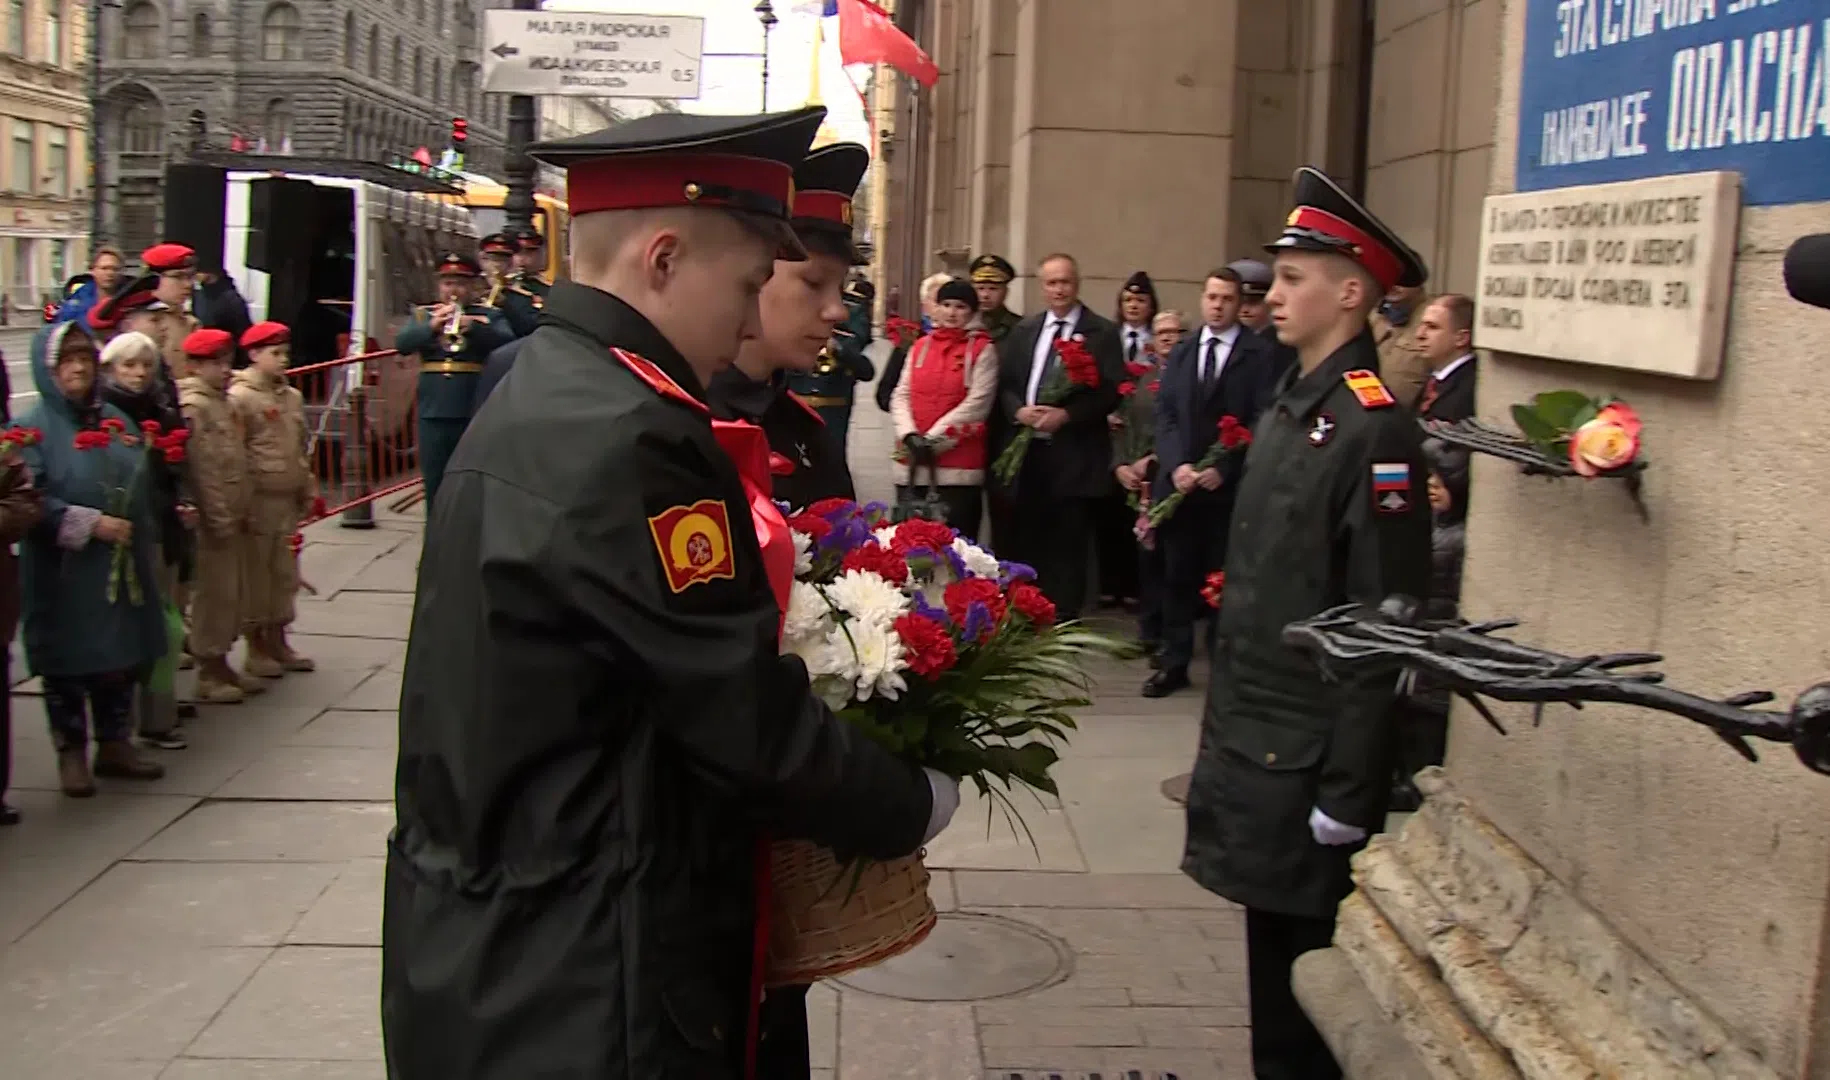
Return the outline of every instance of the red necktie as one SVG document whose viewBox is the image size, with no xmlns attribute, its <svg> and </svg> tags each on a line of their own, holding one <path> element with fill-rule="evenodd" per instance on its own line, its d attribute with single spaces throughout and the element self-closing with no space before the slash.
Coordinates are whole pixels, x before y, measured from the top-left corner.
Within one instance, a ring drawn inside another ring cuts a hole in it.
<svg viewBox="0 0 1830 1080">
<path fill-rule="evenodd" d="M 1437 399 L 1439 395 L 1440 386 L 1435 376 L 1431 376 L 1426 383 L 1418 408 L 1419 413 L 1426 413 Z"/>
</svg>

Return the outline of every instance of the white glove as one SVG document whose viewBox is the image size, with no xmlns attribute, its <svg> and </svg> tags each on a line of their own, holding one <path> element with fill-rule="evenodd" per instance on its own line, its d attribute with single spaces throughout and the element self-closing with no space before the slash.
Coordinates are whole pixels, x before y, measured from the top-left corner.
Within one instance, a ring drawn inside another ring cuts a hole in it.
<svg viewBox="0 0 1830 1080">
<path fill-rule="evenodd" d="M 1318 808 L 1311 809 L 1308 822 L 1314 839 L 1318 844 L 1331 847 L 1352 844 L 1365 839 L 1368 835 L 1365 829 L 1335 821 Z"/>
<path fill-rule="evenodd" d="M 949 776 L 932 769 L 924 768 L 932 794 L 932 807 L 928 824 L 921 842 L 924 846 L 936 837 L 947 827 L 958 808 L 960 801 L 959 783 Z"/>
</svg>

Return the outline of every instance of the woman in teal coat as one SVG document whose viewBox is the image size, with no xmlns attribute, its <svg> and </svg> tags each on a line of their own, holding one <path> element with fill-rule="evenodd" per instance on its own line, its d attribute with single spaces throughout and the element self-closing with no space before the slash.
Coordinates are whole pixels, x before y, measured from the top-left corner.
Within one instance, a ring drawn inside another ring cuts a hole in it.
<svg viewBox="0 0 1830 1080">
<path fill-rule="evenodd" d="M 15 425 L 35 433 L 23 450 L 34 483 L 43 495 L 43 517 L 21 544 L 24 649 L 30 671 L 41 677 L 53 741 L 58 752 L 60 785 L 67 796 L 82 797 L 94 794 L 89 751 L 91 724 L 95 743 L 93 775 L 131 779 L 157 779 L 164 768 L 142 756 L 131 740 L 133 698 L 139 675 L 164 654 L 166 629 L 153 561 L 158 532 L 145 483 L 131 483 L 146 447 L 125 413 L 101 401 L 97 384 L 95 343 L 79 324 L 68 322 L 45 327 L 32 342 L 32 369 L 39 402 Z M 124 545 L 139 588 L 110 587 L 117 547 Z M 127 506 L 117 505 L 125 490 Z"/>
</svg>

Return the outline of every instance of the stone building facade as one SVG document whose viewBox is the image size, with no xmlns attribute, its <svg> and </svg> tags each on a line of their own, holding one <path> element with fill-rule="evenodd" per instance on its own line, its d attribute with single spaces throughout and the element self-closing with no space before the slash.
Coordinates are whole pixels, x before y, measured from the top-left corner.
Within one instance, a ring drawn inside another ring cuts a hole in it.
<svg viewBox="0 0 1830 1080">
<path fill-rule="evenodd" d="M 481 93 L 482 10 L 509 5 L 506 0 L 125 0 L 103 9 L 98 69 L 103 217 L 97 232 L 130 248 L 157 238 L 162 207 L 159 183 L 166 162 L 182 159 L 200 130 L 207 146 L 307 156 L 381 160 L 426 146 L 435 158 L 449 141 L 453 117 L 469 120 L 468 170 L 500 177 L 508 99 Z"/>
<path fill-rule="evenodd" d="M 88 4 L 69 0 L 9 0 L 0 11 L 0 323 L 34 325 L 39 319 L 38 306 L 58 293 L 64 279 L 86 265 L 90 210 L 89 155 L 89 101 L 87 91 Z"/>
<path fill-rule="evenodd" d="M 1294 166 L 1316 164 L 1356 191 L 1429 261 L 1432 289 L 1481 296 L 1483 200 L 1523 190 L 1557 116 L 1524 102 L 1526 71 L 1544 87 L 1565 70 L 1548 57 L 1599 48 L 1593 67 L 1622 71 L 1647 94 L 1560 99 L 1556 107 L 1580 117 L 1656 103 L 1642 130 L 1598 125 L 1581 154 L 1613 153 L 1617 174 L 1549 186 L 1719 170 L 1802 188 L 1830 172 L 1826 2 L 1633 4 L 1496 0 L 899 0 L 896 16 L 941 67 L 936 88 L 878 100 L 886 201 L 880 296 L 899 291 L 902 315 L 913 315 L 919 279 L 987 251 L 1005 254 L 1021 271 L 1012 306 L 1036 310 L 1035 262 L 1056 249 L 1080 257 L 1087 303 L 1106 310 L 1131 270 L 1148 268 L 1170 304 L 1191 311 L 1207 269 L 1253 253 L 1282 226 Z M 1295 973 L 1298 994 L 1354 1078 L 1830 1078 L 1830 780 L 1807 770 L 1786 746 L 1761 743 L 1759 763 L 1744 761 L 1698 724 L 1622 706 L 1495 707 L 1504 736 L 1458 701 L 1444 771 L 1424 778 L 1425 809 L 1361 854 L 1332 948 L 1305 956 Z M 1645 520 L 1615 482 L 1545 481 L 1489 456 L 1475 460 L 1461 603 L 1468 618 L 1522 618 L 1517 640 L 1573 656 L 1640 650 L 1662 654 L 1669 684 L 1713 699 L 1769 687 L 1781 713 L 1799 692 L 1830 677 L 1830 565 L 1819 532 L 1830 487 L 1830 448 L 1817 434 L 1830 399 L 1820 367 L 1830 316 L 1787 297 L 1780 263 L 1796 236 L 1830 230 L 1830 199 L 1819 194 L 1744 202 L 1726 237 L 1733 269 L 1703 302 L 1727 322 L 1719 369 L 1681 378 L 1561 353 L 1562 359 L 1482 350 L 1479 415 L 1509 425 L 1511 405 L 1557 388 L 1628 399 L 1645 422 Z M 1706 115 L 1715 155 L 1686 156 L 1681 111 Z"/>
</svg>

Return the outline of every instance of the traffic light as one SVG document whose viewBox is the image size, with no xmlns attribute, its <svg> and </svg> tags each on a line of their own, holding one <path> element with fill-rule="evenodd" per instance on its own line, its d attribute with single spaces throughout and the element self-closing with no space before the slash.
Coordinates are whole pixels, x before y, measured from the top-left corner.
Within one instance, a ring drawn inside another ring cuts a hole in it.
<svg viewBox="0 0 1830 1080">
<path fill-rule="evenodd" d="M 451 148 L 460 155 L 465 151 L 467 142 L 467 120 L 462 117 L 452 119 L 451 136 Z"/>
</svg>

